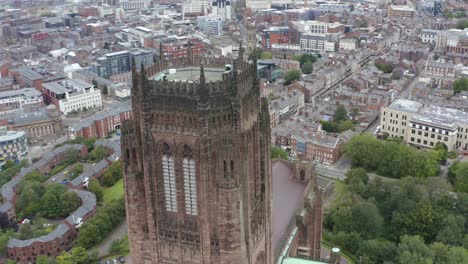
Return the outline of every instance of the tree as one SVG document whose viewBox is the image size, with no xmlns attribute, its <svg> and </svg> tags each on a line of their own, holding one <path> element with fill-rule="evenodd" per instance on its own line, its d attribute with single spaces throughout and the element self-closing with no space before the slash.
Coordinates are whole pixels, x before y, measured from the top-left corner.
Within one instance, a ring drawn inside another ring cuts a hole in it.
<svg viewBox="0 0 468 264">
<path fill-rule="evenodd" d="M 103 190 L 98 181 L 99 180 L 93 179 L 92 178 L 89 182 L 88 190 L 93 193 L 95 194 L 97 202 L 102 202 L 103 200 Z"/>
<path fill-rule="evenodd" d="M 272 57 L 273 57 L 271 52 L 269 52 L 263 51 L 260 56 L 260 59 L 264 60 L 267 59 L 272 59 Z"/>
<path fill-rule="evenodd" d="M 394 69 L 395 68 L 391 65 L 386 63 L 375 63 L 375 67 L 379 69 L 381 71 L 387 74 L 392 72 Z"/>
<path fill-rule="evenodd" d="M 445 163 L 448 157 L 448 149 L 447 145 L 441 142 L 437 142 L 434 148 L 434 150 L 435 150 L 439 160 L 441 163 Z"/>
<path fill-rule="evenodd" d="M 436 240 L 445 244 L 458 246 L 462 245 L 463 239 L 463 234 L 465 233 L 464 226 L 465 219 L 462 216 L 450 214 L 443 220 L 443 224 L 441 229 L 437 234 Z"/>
<path fill-rule="evenodd" d="M 107 85 L 104 85 L 103 88 L 103 95 L 108 95 L 109 91 Z"/>
<path fill-rule="evenodd" d="M 466 77 L 461 77 L 453 82 L 453 89 L 455 94 L 458 93 L 465 91 L 468 91 L 468 78 Z"/>
<path fill-rule="evenodd" d="M 249 55 L 248 59 L 251 60 L 255 58 L 257 59 L 260 58 L 263 52 L 263 49 L 256 47 L 254 49 Z"/>
<path fill-rule="evenodd" d="M 301 68 L 301 69 L 304 75 L 305 74 L 311 74 L 313 71 L 313 64 L 309 61 L 307 61 Z"/>
<path fill-rule="evenodd" d="M 462 30 L 466 28 L 468 28 L 468 20 L 464 19 L 465 20 L 460 20 L 457 24 L 457 28 L 459 29 L 463 29 Z"/>
<path fill-rule="evenodd" d="M 271 149 L 271 158 L 273 159 L 275 158 L 279 158 L 287 160 L 289 156 L 287 151 L 279 147 L 273 146 Z"/>
<path fill-rule="evenodd" d="M 350 114 L 353 118 L 354 120 L 359 114 L 359 108 L 355 107 L 354 106 L 351 110 L 351 113 Z"/>
<path fill-rule="evenodd" d="M 2 170 L 5 170 L 10 168 L 14 166 L 15 165 L 14 161 L 10 160 L 6 160 L 5 164 L 3 166 Z"/>
<path fill-rule="evenodd" d="M 107 154 L 107 150 L 102 146 L 98 146 L 94 148 L 93 151 L 91 151 L 89 155 L 89 159 L 94 162 L 96 162 L 102 160 Z"/>
<path fill-rule="evenodd" d="M 351 120 L 345 120 L 338 123 L 338 125 L 337 130 L 338 128 L 338 132 L 342 132 L 344 131 L 353 129 L 355 125 Z"/>
<path fill-rule="evenodd" d="M 382 230 L 383 224 L 383 219 L 374 203 L 366 201 L 362 201 L 354 204 L 351 208 L 352 221 L 351 224 L 351 230 L 355 231 L 360 234 L 361 237 L 365 239 L 372 239 L 378 237 L 378 236 Z"/>
<path fill-rule="evenodd" d="M 101 182 L 103 186 L 108 187 L 113 186 L 115 182 L 114 178 L 111 172 L 109 171 L 107 171 L 103 174 Z"/>
<path fill-rule="evenodd" d="M 89 138 L 83 139 L 83 144 L 86 145 L 87 148 L 90 153 L 94 148 L 94 144 L 96 140 L 96 138 L 94 137 Z"/>
<path fill-rule="evenodd" d="M 44 256 L 38 256 L 36 260 L 36 264 L 57 264 L 56 260 L 50 257 Z"/>
<path fill-rule="evenodd" d="M 34 232 L 33 232 L 31 224 L 27 223 L 25 223 L 21 225 L 19 229 L 19 239 L 24 240 L 29 239 L 34 237 Z"/>
<path fill-rule="evenodd" d="M 461 192 L 468 193 L 468 162 L 464 162 L 460 163 L 453 164 L 454 168 L 452 169 L 452 173 L 455 175 L 455 190 L 459 192 Z"/>
<path fill-rule="evenodd" d="M 69 253 L 64 251 L 61 255 L 57 256 L 56 261 L 57 259 L 57 264 L 75 264 L 72 255 Z"/>
<path fill-rule="evenodd" d="M 357 254 L 361 256 L 368 259 L 367 263 L 379 263 L 392 262 L 396 254 L 397 248 L 395 244 L 389 241 L 385 240 L 366 240 L 361 243 L 360 248 Z"/>
<path fill-rule="evenodd" d="M 348 119 L 348 114 L 346 108 L 344 106 L 340 105 L 340 107 L 339 105 L 335 111 L 334 121 L 337 123 Z"/>
<path fill-rule="evenodd" d="M 55 219 L 68 216 L 71 212 L 75 210 L 81 205 L 81 201 L 75 192 L 67 192 L 67 188 L 60 184 L 52 184 L 47 187 L 45 194 L 40 198 L 42 208 L 41 213 L 46 217 L 50 218 Z"/>
<path fill-rule="evenodd" d="M 353 168 L 347 171 L 346 176 L 345 182 L 349 184 L 350 180 L 356 178 L 363 182 L 365 184 L 367 184 L 369 180 L 369 177 L 366 170 L 362 168 Z"/>
<path fill-rule="evenodd" d="M 299 80 L 301 76 L 301 72 L 299 70 L 293 69 L 286 72 L 285 76 L 285 80 L 284 85 L 288 85 L 292 83 L 294 81 Z"/>
<path fill-rule="evenodd" d="M 428 246 L 424 243 L 423 239 L 419 236 L 411 236 L 405 235 L 401 238 L 401 242 L 398 246 L 397 253 L 397 263 L 402 264 L 432 264 L 432 253 Z"/>
</svg>

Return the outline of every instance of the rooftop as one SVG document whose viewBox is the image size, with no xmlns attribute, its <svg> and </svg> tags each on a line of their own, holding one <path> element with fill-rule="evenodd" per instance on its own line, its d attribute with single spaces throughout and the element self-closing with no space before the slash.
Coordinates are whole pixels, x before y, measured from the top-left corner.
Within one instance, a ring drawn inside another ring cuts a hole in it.
<svg viewBox="0 0 468 264">
<path fill-rule="evenodd" d="M 423 107 L 423 104 L 419 103 L 420 102 L 404 99 L 396 99 L 396 100 L 392 102 L 392 103 L 389 107 L 390 109 L 402 111 L 412 113 L 416 113 L 420 110 L 419 109 Z"/>
<path fill-rule="evenodd" d="M 187 68 L 173 69 L 165 70 L 155 75 L 150 79 L 157 80 L 163 80 L 164 76 L 167 78 L 167 81 L 183 81 L 194 82 L 199 81 L 200 73 L 200 67 L 185 67 Z M 213 81 L 213 82 L 222 80 L 222 76 L 227 70 L 220 68 L 204 68 L 204 72 L 205 78 L 207 82 Z"/>
<path fill-rule="evenodd" d="M 290 221 L 296 216 L 297 208 L 303 203 L 303 193 L 306 187 L 304 184 L 291 180 L 293 172 L 287 165 L 279 161 L 272 164 L 273 190 L 273 206 L 272 211 L 274 222 L 273 221 L 272 248 L 277 248 L 283 236 L 287 236 L 290 234 L 286 234 Z"/>
</svg>

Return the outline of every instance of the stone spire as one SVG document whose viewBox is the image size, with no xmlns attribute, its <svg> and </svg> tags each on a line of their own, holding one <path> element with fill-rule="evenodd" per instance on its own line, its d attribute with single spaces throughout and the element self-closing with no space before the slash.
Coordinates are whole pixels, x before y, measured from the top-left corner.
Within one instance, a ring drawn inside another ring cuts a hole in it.
<svg viewBox="0 0 468 264">
<path fill-rule="evenodd" d="M 238 74 L 237 65 L 237 60 L 233 60 L 232 76 L 231 87 L 232 93 L 235 97 L 237 93 Z"/>
<path fill-rule="evenodd" d="M 209 90 L 206 84 L 206 80 L 205 77 L 203 63 L 200 67 L 200 73 L 198 89 L 198 94 L 202 103 L 206 103 L 208 99 L 209 94 Z"/>
<path fill-rule="evenodd" d="M 203 63 L 200 67 L 200 79 L 199 77 L 200 84 L 205 84 L 206 80 L 205 77 Z"/>
</svg>

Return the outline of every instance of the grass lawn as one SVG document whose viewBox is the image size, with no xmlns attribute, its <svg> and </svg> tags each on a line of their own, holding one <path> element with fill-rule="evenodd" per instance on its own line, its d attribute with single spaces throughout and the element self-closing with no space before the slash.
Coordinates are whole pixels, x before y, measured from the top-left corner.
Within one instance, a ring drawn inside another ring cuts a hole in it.
<svg viewBox="0 0 468 264">
<path fill-rule="evenodd" d="M 103 199 L 104 203 L 107 203 L 115 199 L 117 199 L 123 196 L 124 194 L 123 179 L 118 180 L 113 186 L 107 188 L 103 188 Z"/>
<path fill-rule="evenodd" d="M 342 181 L 338 180 L 335 180 L 335 190 L 334 188 L 335 193 L 337 196 L 341 195 L 346 192 L 346 191 L 348 187 L 346 183 Z"/>
</svg>

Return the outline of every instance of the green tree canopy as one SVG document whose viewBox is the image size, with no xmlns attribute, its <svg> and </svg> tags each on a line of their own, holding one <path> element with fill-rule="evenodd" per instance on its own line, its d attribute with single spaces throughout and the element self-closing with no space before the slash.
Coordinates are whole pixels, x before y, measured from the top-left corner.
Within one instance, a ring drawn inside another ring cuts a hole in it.
<svg viewBox="0 0 468 264">
<path fill-rule="evenodd" d="M 453 87 L 454 93 L 459 93 L 463 91 L 468 91 L 468 78 L 466 77 L 461 77 L 453 82 Z"/>
<path fill-rule="evenodd" d="M 287 85 L 291 84 L 294 81 L 296 81 L 300 79 L 301 77 L 301 71 L 294 69 L 287 71 L 284 78 L 285 80 L 284 84 Z"/>
<path fill-rule="evenodd" d="M 335 111 L 334 121 L 337 123 L 348 119 L 348 114 L 346 108 L 344 106 L 340 105 L 340 107 L 339 105 Z"/>
<path fill-rule="evenodd" d="M 432 259 L 433 255 L 429 247 L 424 243 L 423 239 L 419 236 L 408 236 L 406 235 L 401 238 L 401 242 L 398 246 L 397 253 L 397 263 L 402 264 L 431 264 L 433 263 Z"/>
<path fill-rule="evenodd" d="M 466 19 L 462 19 L 464 20 L 460 20 L 457 24 L 457 28 L 459 29 L 463 29 L 468 28 L 468 20 Z"/>
<path fill-rule="evenodd" d="M 302 65 L 301 69 L 303 74 L 311 74 L 313 71 L 313 66 L 312 62 L 308 61 L 303 65 Z"/>
<path fill-rule="evenodd" d="M 276 158 L 280 158 L 285 159 L 287 160 L 289 156 L 287 151 L 282 149 L 281 147 L 273 146 L 271 149 L 271 157 L 272 159 Z"/>
</svg>

